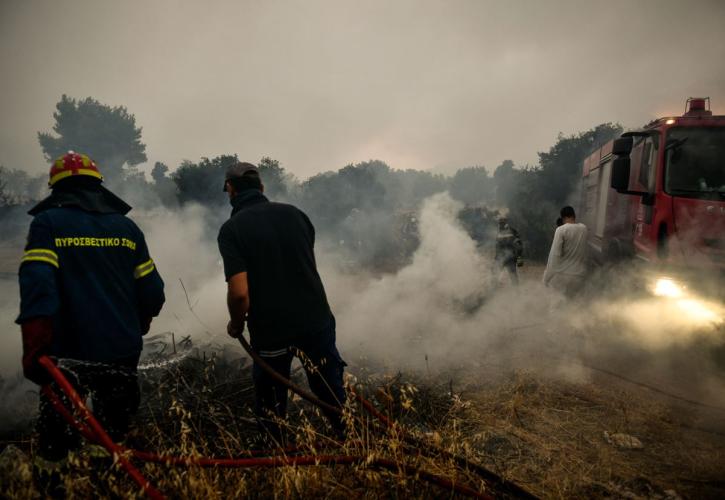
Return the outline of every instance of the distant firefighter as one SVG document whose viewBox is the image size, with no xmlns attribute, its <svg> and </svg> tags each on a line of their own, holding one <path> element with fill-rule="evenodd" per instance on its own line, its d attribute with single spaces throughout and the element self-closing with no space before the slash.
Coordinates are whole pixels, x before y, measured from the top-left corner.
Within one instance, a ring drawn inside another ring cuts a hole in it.
<svg viewBox="0 0 725 500">
<path fill-rule="evenodd" d="M 238 163 L 229 167 L 224 186 L 233 208 L 231 217 L 220 229 L 218 241 L 228 287 L 227 301 L 230 315 L 228 334 L 235 339 L 241 337 L 246 322 L 249 326 L 252 349 L 279 374 L 289 379 L 293 356 L 299 357 L 306 372 L 310 388 L 324 402 L 340 408 L 345 399 L 342 375 L 345 364 L 337 350 L 335 319 L 329 307 L 323 284 L 317 270 L 314 252 L 315 231 L 307 215 L 294 206 L 270 201 L 265 197 L 258 169 L 251 163 Z M 276 441 L 285 439 L 275 419 L 286 417 L 287 389 L 255 363 L 253 369 L 256 398 L 256 414 L 261 431 Z M 343 437 L 343 422 L 338 414 L 329 411 L 327 415 L 338 436 Z"/>
<path fill-rule="evenodd" d="M 496 237 L 495 258 L 499 272 L 503 271 L 507 271 L 513 284 L 518 285 L 517 267 L 523 266 L 522 252 L 523 254 L 523 245 L 518 232 L 514 228 L 510 226 L 506 217 L 499 217 L 498 222 L 498 232 Z"/>
<path fill-rule="evenodd" d="M 131 415 L 137 410 L 140 396 L 136 372 L 142 345 L 142 335 L 148 332 L 152 318 L 158 315 L 165 300 L 163 282 L 149 253 L 142 231 L 126 215 L 132 208 L 101 185 L 102 177 L 95 163 L 86 155 L 69 152 L 52 163 L 49 182 L 52 193 L 28 212 L 34 216 L 19 271 L 21 301 L 20 314 L 16 321 L 21 326 L 23 342 L 23 368 L 26 377 L 40 385 L 51 382 L 49 376 L 37 362 L 41 355 L 51 355 L 61 360 L 61 367 L 81 395 L 91 394 L 95 413 L 114 440 L 122 440 L 127 432 Z M 54 410 L 45 396 L 40 394 L 40 413 L 37 423 L 39 456 L 49 461 L 58 461 L 65 457 L 68 451 L 79 446 L 79 437 Z"/>
<path fill-rule="evenodd" d="M 570 205 L 561 209 L 560 213 L 563 224 L 556 229 L 549 255 L 546 269 L 543 278 L 544 285 L 553 287 L 568 298 L 573 298 L 580 292 L 584 284 L 587 268 L 587 229 L 584 224 L 576 222 L 576 215 L 574 210 Z"/>
</svg>

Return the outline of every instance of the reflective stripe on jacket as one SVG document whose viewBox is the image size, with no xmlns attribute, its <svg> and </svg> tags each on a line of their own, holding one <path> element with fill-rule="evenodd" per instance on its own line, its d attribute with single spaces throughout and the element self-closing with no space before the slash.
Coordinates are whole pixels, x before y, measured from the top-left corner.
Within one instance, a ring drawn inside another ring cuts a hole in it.
<svg viewBox="0 0 725 500">
<path fill-rule="evenodd" d="M 19 276 L 21 296 L 21 310 L 16 322 L 21 323 L 30 318 L 44 316 L 53 317 L 53 355 L 91 361 L 110 362 L 139 355 L 142 347 L 141 319 L 158 315 L 164 301 L 163 282 L 149 254 L 143 234 L 133 221 L 120 213 L 101 213 L 88 211 L 77 207 L 57 207 L 44 210 L 36 215 L 31 225 L 26 248 L 20 264 Z"/>
</svg>

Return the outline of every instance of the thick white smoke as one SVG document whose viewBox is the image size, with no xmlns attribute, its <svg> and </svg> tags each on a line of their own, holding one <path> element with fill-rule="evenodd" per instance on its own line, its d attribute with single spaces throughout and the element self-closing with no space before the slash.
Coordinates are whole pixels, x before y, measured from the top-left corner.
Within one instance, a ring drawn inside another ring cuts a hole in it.
<svg viewBox="0 0 725 500">
<path fill-rule="evenodd" d="M 0 277 L 0 334 L 2 349 L 0 349 L 0 375 L 4 378 L 11 377 L 21 371 L 21 360 L 20 355 L 22 348 L 21 336 L 19 327 L 14 323 L 19 311 L 19 290 L 16 278 L 9 273 Z M 19 261 L 22 250 L 22 246 L 18 254 L 17 263 Z"/>
<path fill-rule="evenodd" d="M 591 373 L 585 366 L 616 366 L 626 375 L 643 377 L 676 387 L 678 391 L 717 400 L 722 399 L 722 373 L 712 349 L 725 343 L 722 306 L 693 296 L 673 300 L 634 292 L 613 300 L 596 295 L 590 299 L 566 303 L 541 284 L 537 275 L 517 287 L 495 285 L 497 269 L 489 258 L 483 258 L 456 218 L 460 206 L 445 193 L 428 198 L 420 212 L 420 245 L 410 265 L 393 274 L 378 277 L 342 275 L 333 269 L 323 268 L 323 275 L 338 321 L 338 337 L 342 353 L 354 364 L 358 357 L 382 364 L 390 369 L 445 370 L 486 361 L 511 369 L 532 370 L 542 375 L 584 379 Z M 619 286 L 631 279 L 633 291 L 637 275 L 618 274 L 614 277 Z M 592 288 L 608 288 L 608 281 L 598 282 L 592 277 Z M 319 260 L 324 263 L 334 261 L 323 256 Z"/>
<path fill-rule="evenodd" d="M 150 334 L 175 331 L 177 338 L 189 335 L 195 340 L 208 341 L 224 332 L 228 316 L 226 310 L 226 285 L 223 274 L 221 261 L 216 242 L 218 227 L 212 227 L 211 220 L 216 220 L 207 208 L 196 205 L 190 205 L 173 212 L 165 209 L 145 213 L 135 219 L 144 232 L 150 252 L 165 282 L 166 303 L 159 317 L 154 320 Z"/>
<path fill-rule="evenodd" d="M 492 259 L 482 256 L 456 217 L 461 206 L 445 193 L 432 196 L 422 206 L 419 218 L 420 244 L 409 265 L 394 273 L 376 276 L 340 270 L 341 258 L 329 249 L 318 249 L 318 262 L 332 308 L 338 320 L 338 345 L 343 356 L 353 367 L 365 361 L 395 370 L 426 370 L 440 372 L 461 366 L 474 368 L 478 362 L 493 362 L 507 369 L 529 369 L 546 376 L 587 377 L 582 363 L 619 367 L 624 373 L 646 375 L 664 383 L 682 381 L 683 370 L 689 375 L 680 387 L 715 402 L 724 385 L 705 348 L 725 343 L 722 320 L 692 320 L 692 302 L 679 303 L 637 296 L 579 302 L 550 313 L 550 292 L 536 279 L 525 280 L 520 287 L 497 286 Z M 205 207 L 189 206 L 175 211 L 161 210 L 130 214 L 144 231 L 150 251 L 166 283 L 167 302 L 160 316 L 154 321 L 150 336 L 174 331 L 177 341 L 188 335 L 196 345 L 222 346 L 236 344 L 224 334 L 227 317 L 225 298 L 226 287 L 216 243 L 217 225 L 227 214 L 211 214 Z M 0 355 L 2 374 L 6 380 L 18 380 L 21 350 L 19 328 L 12 323 L 18 310 L 18 293 L 15 278 L 0 282 L 3 348 Z M 17 240 L 17 256 L 22 253 L 22 240 Z"/>
<path fill-rule="evenodd" d="M 356 289 L 349 289 L 349 278 L 341 280 L 333 270 L 325 269 L 323 275 L 338 322 L 340 344 L 352 352 L 377 357 L 395 364 L 416 365 L 411 352 L 420 354 L 419 361 L 424 361 L 420 346 L 430 345 L 435 352 L 445 343 L 459 342 L 471 327 L 468 323 L 466 309 L 474 306 L 484 293 L 490 281 L 490 270 L 483 258 L 477 252 L 475 244 L 457 222 L 456 215 L 462 206 L 444 193 L 430 198 L 424 203 L 419 220 L 421 243 L 410 264 L 396 273 L 376 279 L 360 277 L 364 284 Z"/>
</svg>

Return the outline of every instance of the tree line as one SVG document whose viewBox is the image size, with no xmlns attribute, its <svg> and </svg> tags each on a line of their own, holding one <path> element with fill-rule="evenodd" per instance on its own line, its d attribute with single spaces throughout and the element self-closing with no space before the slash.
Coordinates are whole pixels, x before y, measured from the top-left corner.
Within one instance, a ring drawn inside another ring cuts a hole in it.
<svg viewBox="0 0 725 500">
<path fill-rule="evenodd" d="M 566 136 L 561 133 L 549 151 L 538 153 L 538 164 L 518 166 L 508 159 L 490 171 L 482 166 L 463 167 L 450 176 L 417 170 L 393 168 L 378 159 L 344 166 L 336 171 L 323 172 L 301 181 L 276 160 L 266 156 L 258 162 L 267 195 L 272 199 L 296 204 L 310 215 L 320 235 L 349 252 L 362 265 L 385 267 L 384 261 L 402 262 L 413 246 L 405 238 L 416 218 L 412 215 L 426 197 L 445 190 L 467 207 L 461 218 L 467 230 L 480 242 L 495 230 L 495 217 L 506 212 L 511 225 L 518 229 L 524 240 L 526 258 L 537 260 L 545 258 L 559 208 L 566 203 L 576 205 L 582 160 L 589 152 L 622 132 L 620 124 L 604 123 L 586 131 Z M 100 166 L 107 185 L 138 208 L 152 208 L 162 205 L 172 209 L 191 203 L 197 203 L 214 209 L 224 217 L 228 215 L 222 208 L 227 202 L 221 191 L 226 167 L 240 159 L 235 153 L 184 161 L 173 170 L 161 162 L 154 163 L 149 181 L 137 166 L 148 161 L 141 127 L 137 126 L 135 118 L 124 106 L 109 106 L 90 98 L 77 100 L 64 95 L 55 107 L 53 133 L 38 132 L 38 141 L 48 162 L 70 150 L 87 153 Z M 10 208 L 28 204 L 44 195 L 45 176 L 32 177 L 23 171 L 0 167 L 0 217 Z"/>
</svg>

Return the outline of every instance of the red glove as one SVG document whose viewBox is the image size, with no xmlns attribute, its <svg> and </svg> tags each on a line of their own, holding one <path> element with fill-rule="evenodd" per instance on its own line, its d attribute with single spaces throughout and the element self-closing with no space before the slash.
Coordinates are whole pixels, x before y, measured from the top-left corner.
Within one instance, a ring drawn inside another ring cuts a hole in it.
<svg viewBox="0 0 725 500">
<path fill-rule="evenodd" d="M 39 385 L 44 385 L 51 382 L 50 375 L 37 362 L 41 356 L 48 354 L 52 341 L 52 320 L 48 317 L 37 317 L 22 323 L 21 327 L 23 344 L 23 351 L 22 364 L 25 377 Z"/>
</svg>

